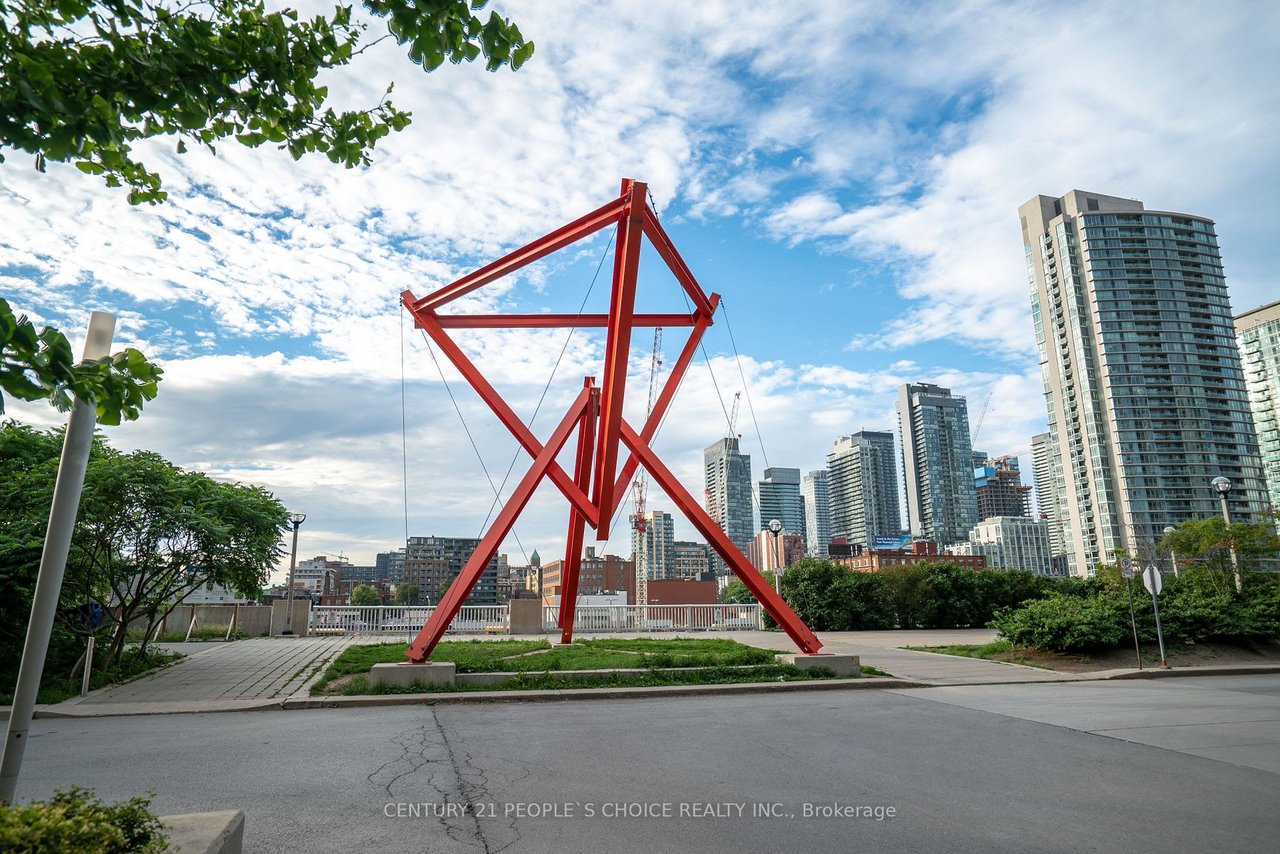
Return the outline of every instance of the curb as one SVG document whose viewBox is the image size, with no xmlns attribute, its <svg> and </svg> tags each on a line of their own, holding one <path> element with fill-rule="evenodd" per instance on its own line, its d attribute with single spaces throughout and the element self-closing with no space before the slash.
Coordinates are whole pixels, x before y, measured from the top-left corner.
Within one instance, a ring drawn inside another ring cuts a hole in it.
<svg viewBox="0 0 1280 854">
<path fill-rule="evenodd" d="M 524 691 L 483 691 L 289 698 L 281 705 L 284 710 L 349 708 L 358 707 L 434 704 L 503 703 L 585 700 L 607 700 L 683 696 L 766 693 L 823 690 L 865 690 L 928 687 L 927 683 L 884 677 L 866 677 L 855 679 L 830 679 L 787 682 L 745 683 L 635 687 L 559 689 Z"/>
<path fill-rule="evenodd" d="M 1124 680 L 1184 677 L 1219 676 L 1268 674 L 1280 673 L 1280 665 L 1223 665 L 1217 666 L 1174 668 L 1148 668 L 1106 672 L 1108 675 L 1098 675 L 1094 680 Z"/>
</svg>

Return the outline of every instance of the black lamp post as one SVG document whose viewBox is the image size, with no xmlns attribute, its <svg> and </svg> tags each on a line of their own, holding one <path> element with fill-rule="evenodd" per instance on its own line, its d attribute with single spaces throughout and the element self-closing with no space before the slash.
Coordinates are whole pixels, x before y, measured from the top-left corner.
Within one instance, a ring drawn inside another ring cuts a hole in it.
<svg viewBox="0 0 1280 854">
<path fill-rule="evenodd" d="M 294 573 L 296 566 L 298 531 L 300 525 L 306 518 L 305 513 L 290 513 L 288 518 L 293 528 L 293 533 L 290 570 L 288 575 L 286 615 L 285 627 L 280 634 L 287 636 L 293 635 L 291 624 L 294 594 Z"/>
<path fill-rule="evenodd" d="M 1233 487 L 1232 481 L 1223 476 L 1218 476 L 1211 481 L 1211 485 L 1218 495 L 1221 503 L 1221 508 L 1224 521 L 1229 528 L 1231 521 L 1228 500 L 1228 495 Z M 1242 576 L 1237 554 L 1233 542 L 1228 546 L 1232 565 L 1235 584 L 1237 592 L 1242 591 Z"/>
</svg>

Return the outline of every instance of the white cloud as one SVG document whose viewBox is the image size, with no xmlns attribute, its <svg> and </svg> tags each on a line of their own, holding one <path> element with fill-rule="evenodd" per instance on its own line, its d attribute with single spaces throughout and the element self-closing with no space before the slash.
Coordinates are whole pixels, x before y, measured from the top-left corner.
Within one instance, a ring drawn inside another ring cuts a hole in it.
<svg viewBox="0 0 1280 854">
<path fill-rule="evenodd" d="M 346 551 L 361 561 L 404 536 L 399 405 L 403 324 L 398 293 L 423 294 L 612 198 L 622 175 L 647 179 L 665 219 L 709 228 L 750 224 L 796 252 L 838 254 L 881 274 L 859 298 L 895 290 L 902 299 L 855 319 L 841 342 L 801 342 L 774 360 L 754 357 L 752 337 L 776 334 L 778 317 L 736 318 L 751 406 L 743 399 L 737 428 L 762 471 L 752 408 L 772 464 L 818 468 L 836 434 L 895 427 L 894 398 L 901 382 L 936 381 L 968 396 L 973 417 L 990 395 L 978 444 L 993 453 L 1022 451 L 1044 418 L 1015 211 L 1028 196 L 1083 187 L 1216 217 L 1237 309 L 1270 298 L 1275 249 L 1265 187 L 1276 184 L 1277 88 L 1271 85 L 1280 16 L 1252 5 L 1079 3 L 1070 10 L 989 1 L 922 6 L 836 2 L 795 5 L 714 0 L 706 3 L 501 3 L 539 47 L 534 60 L 516 74 L 463 65 L 424 75 L 387 43 L 326 81 L 341 104 L 366 107 L 395 79 L 395 102 L 416 116 L 410 129 L 380 142 L 370 169 L 341 170 L 320 157 L 294 162 L 281 152 L 227 145 L 178 157 L 166 143 L 143 147 L 168 182 L 172 199 L 160 208 L 128 208 L 121 194 L 57 163 L 43 176 L 16 154 L 0 167 L 0 287 L 21 311 L 74 331 L 93 307 L 109 307 L 122 318 L 117 341 L 158 355 L 168 371 L 161 395 L 140 421 L 108 432 L 121 447 L 152 447 L 181 464 L 266 485 L 308 514 L 304 551 Z M 412 533 L 478 532 L 492 497 L 419 333 L 404 337 Z M 720 324 L 707 342 L 722 398 L 698 357 L 656 444 L 695 497 L 702 493 L 701 449 L 725 430 L 725 410 L 743 385 Z M 521 415 L 532 413 L 566 333 L 525 330 L 457 336 L 483 371 L 511 394 Z M 550 289 L 571 263 L 594 266 L 604 235 L 461 300 L 468 311 L 534 310 L 564 296 Z M 536 426 L 544 436 L 587 373 L 599 373 L 601 336 L 580 330 L 572 336 Z M 449 365 L 443 368 L 491 471 L 501 480 L 515 445 Z M 544 486 L 517 528 L 525 547 L 555 556 L 564 534 L 564 501 Z M 636 333 L 628 414 L 638 421 L 648 372 L 647 339 Z M 13 407 L 41 424 L 57 421 L 46 408 Z M 836 306 L 848 290 L 814 281 Z"/>
</svg>

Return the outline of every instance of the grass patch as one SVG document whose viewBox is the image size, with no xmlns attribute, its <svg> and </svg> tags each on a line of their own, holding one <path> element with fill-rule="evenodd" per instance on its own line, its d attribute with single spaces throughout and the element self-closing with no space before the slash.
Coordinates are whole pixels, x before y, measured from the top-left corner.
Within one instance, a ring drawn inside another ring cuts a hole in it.
<svg viewBox="0 0 1280 854">
<path fill-rule="evenodd" d="M 776 664 L 774 651 L 755 648 L 725 639 L 600 639 L 579 641 L 568 647 L 554 648 L 546 641 L 441 641 L 433 652 L 430 661 L 456 663 L 458 673 L 514 672 L 520 675 L 497 686 L 460 686 L 451 690 L 530 690 L 550 688 L 712 684 L 739 681 L 786 681 L 801 678 L 828 678 L 830 672 L 800 671 L 790 665 Z M 403 643 L 353 645 L 342 652 L 310 690 L 313 695 L 324 694 L 335 680 L 334 693 L 353 695 L 372 693 L 415 693 L 423 689 L 370 689 L 367 674 L 375 664 L 404 662 L 408 645 Z M 610 670 L 615 669 L 646 669 L 646 674 L 588 674 L 569 680 L 560 680 L 543 674 L 557 670 Z M 698 668 L 676 672 L 667 668 Z"/>
<path fill-rule="evenodd" d="M 149 650 L 145 656 L 138 656 L 136 647 L 126 649 L 119 664 L 105 670 L 95 669 L 90 679 L 90 691 L 114 684 L 131 681 L 177 662 L 185 656 L 179 653 L 156 649 Z M 37 698 L 38 704 L 54 704 L 80 696 L 81 678 L 72 679 L 63 673 L 55 674 L 46 672 L 43 676 Z M 0 694 L 0 705 L 12 705 L 13 695 L 11 690 L 6 694 Z"/>
<path fill-rule="evenodd" d="M 893 675 L 870 665 L 860 665 L 862 676 L 884 677 L 893 678 Z"/>
<path fill-rule="evenodd" d="M 528 672 L 538 672 L 550 670 L 592 670 L 597 669 L 694 667 L 707 668 L 772 664 L 776 653 L 723 639 L 600 639 L 577 641 L 572 646 L 553 649 L 546 652 L 506 661 L 489 669 Z"/>
<path fill-rule="evenodd" d="M 340 693 L 351 696 L 357 695 L 408 694 L 428 692 L 437 693 L 460 693 L 484 691 L 522 691 L 585 688 L 637 687 L 803 681 L 836 677 L 826 668 L 800 670 L 791 665 L 772 664 L 744 668 L 716 667 L 680 671 L 654 670 L 639 674 L 585 674 L 564 679 L 555 678 L 544 672 L 519 674 L 497 685 L 468 685 L 420 687 L 370 686 L 366 674 L 357 675 L 344 684 Z"/>
<path fill-rule="evenodd" d="M 914 646 L 903 647 L 910 650 L 1012 663 L 1043 669 L 1051 669 L 1030 657 L 1036 651 L 1025 647 L 1019 647 L 1007 640 L 998 640 L 982 645 L 959 645 L 918 647 Z"/>
<path fill-rule="evenodd" d="M 546 640 L 534 641 L 500 640 L 493 641 L 444 641 L 436 646 L 430 661 L 454 661 L 459 672 L 489 672 L 512 668 L 498 666 L 502 658 L 542 649 L 550 649 L 550 645 Z M 406 662 L 407 643 L 394 643 L 350 645 L 330 663 L 327 670 L 311 689 L 312 694 L 323 694 L 329 683 L 338 678 L 368 673 L 375 664 Z"/>
</svg>

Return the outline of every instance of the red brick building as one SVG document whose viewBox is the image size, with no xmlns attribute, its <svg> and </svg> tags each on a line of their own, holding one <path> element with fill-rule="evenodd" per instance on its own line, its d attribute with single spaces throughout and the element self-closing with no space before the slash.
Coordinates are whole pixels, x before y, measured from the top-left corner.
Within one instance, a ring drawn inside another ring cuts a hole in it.
<svg viewBox="0 0 1280 854">
<path fill-rule="evenodd" d="M 854 571 L 867 572 L 876 572 L 885 567 L 923 563 L 952 562 L 960 566 L 976 570 L 987 568 L 986 557 L 981 555 L 955 555 L 939 552 L 937 544 L 929 542 L 914 542 L 909 550 L 870 550 L 861 555 L 850 557 L 833 557 L 831 560 Z"/>
</svg>

